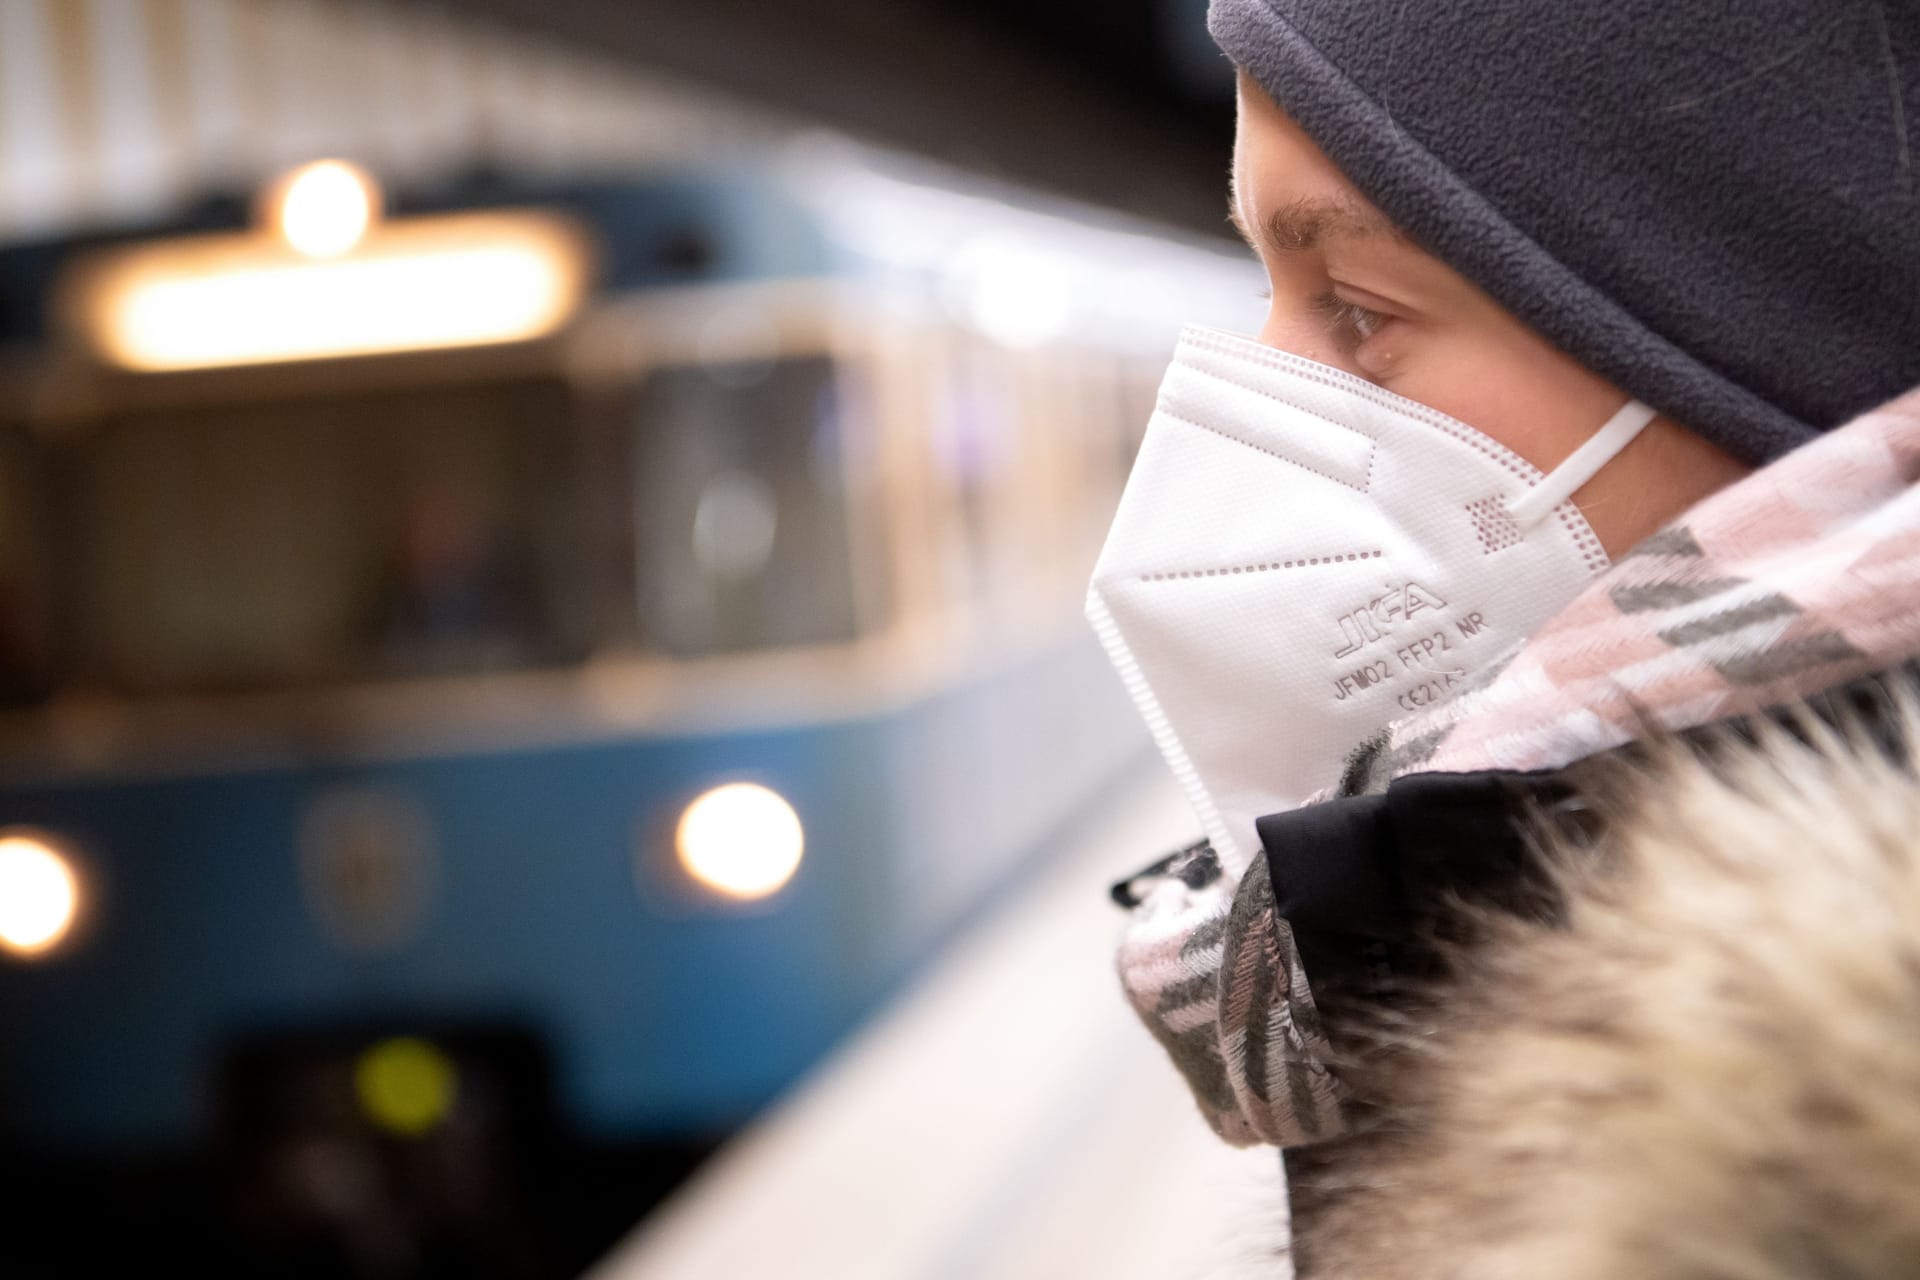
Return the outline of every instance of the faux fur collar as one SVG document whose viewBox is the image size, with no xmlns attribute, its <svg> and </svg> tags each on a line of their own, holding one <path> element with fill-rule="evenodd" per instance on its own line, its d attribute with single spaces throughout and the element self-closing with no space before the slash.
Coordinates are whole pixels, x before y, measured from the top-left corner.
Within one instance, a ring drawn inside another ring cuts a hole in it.
<svg viewBox="0 0 1920 1280">
<path fill-rule="evenodd" d="M 1356 1086 L 1377 1102 L 1378 1124 L 1358 1134 L 1291 1153 L 1295 1257 L 1302 1280 L 1732 1280 L 1897 1280 L 1920 1266 L 1920 793 L 1909 759 L 1920 725 L 1912 683 L 1899 684 L 1879 724 L 1827 727 L 1811 719 L 1712 751 L 1656 750 L 1617 778 L 1602 844 L 1551 856 L 1565 908 L 1553 926 L 1502 917 L 1421 1012 L 1387 1024 L 1356 1059 Z M 1271 1254 L 1256 1272 L 1277 1274 Z"/>
</svg>

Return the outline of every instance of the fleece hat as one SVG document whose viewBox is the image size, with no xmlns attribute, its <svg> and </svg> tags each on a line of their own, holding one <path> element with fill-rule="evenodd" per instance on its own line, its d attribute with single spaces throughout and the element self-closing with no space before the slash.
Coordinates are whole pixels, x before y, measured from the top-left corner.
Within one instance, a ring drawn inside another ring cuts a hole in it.
<svg viewBox="0 0 1920 1280">
<path fill-rule="evenodd" d="M 1208 26 L 1222 49 L 1296 120 L 1354 183 L 1414 238 L 1594 372 L 1748 461 L 1761 464 L 1920 383 L 1920 0 L 1212 0 Z"/>
</svg>

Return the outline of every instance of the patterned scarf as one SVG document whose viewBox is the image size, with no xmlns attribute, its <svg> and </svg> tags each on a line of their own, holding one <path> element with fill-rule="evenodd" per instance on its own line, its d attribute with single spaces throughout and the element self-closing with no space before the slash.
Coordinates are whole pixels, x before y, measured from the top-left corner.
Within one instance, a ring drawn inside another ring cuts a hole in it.
<svg viewBox="0 0 1920 1280">
<path fill-rule="evenodd" d="M 1346 779 L 1344 794 L 1373 792 L 1407 772 L 1553 769 L 1632 740 L 1650 725 L 1677 731 L 1777 705 L 1898 664 L 1920 648 L 1920 389 L 1833 431 L 1702 502 L 1675 523 L 1635 547 L 1549 622 L 1447 703 L 1390 726 L 1369 767 Z M 1275 914 L 1265 858 L 1256 858 L 1237 883 L 1202 844 L 1167 859 L 1131 882 L 1139 898 L 1117 954 L 1121 980 L 1132 1005 L 1183 1073 L 1212 1129 L 1233 1145 L 1292 1145 L 1335 1135 L 1342 1127 L 1339 1089 L 1325 1068 L 1326 1044 L 1289 929 Z"/>
</svg>

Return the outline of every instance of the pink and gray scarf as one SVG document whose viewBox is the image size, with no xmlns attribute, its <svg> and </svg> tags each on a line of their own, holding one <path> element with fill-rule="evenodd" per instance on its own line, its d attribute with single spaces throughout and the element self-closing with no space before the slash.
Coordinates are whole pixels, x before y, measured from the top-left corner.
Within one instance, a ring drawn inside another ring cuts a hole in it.
<svg viewBox="0 0 1920 1280">
<path fill-rule="evenodd" d="M 1542 628 L 1448 703 L 1390 726 L 1374 786 L 1406 773 L 1551 769 L 1630 741 L 1648 729 L 1683 730 L 1810 695 L 1920 654 L 1920 389 L 1810 443 L 1706 500 L 1628 553 Z M 1229 1143 L 1292 1145 L 1334 1135 L 1342 1128 L 1339 1094 L 1306 980 L 1285 921 L 1277 919 L 1263 858 L 1235 881 L 1198 848 L 1162 869 L 1135 908 L 1118 950 L 1118 968 L 1128 999 L 1183 1073 L 1211 1127 Z"/>
</svg>

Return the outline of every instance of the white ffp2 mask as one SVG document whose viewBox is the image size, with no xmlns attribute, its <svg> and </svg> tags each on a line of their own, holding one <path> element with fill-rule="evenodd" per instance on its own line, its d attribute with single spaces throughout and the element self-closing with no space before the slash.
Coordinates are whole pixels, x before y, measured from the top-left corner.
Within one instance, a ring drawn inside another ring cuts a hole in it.
<svg viewBox="0 0 1920 1280">
<path fill-rule="evenodd" d="M 1296 806 L 1337 778 L 1345 754 L 1391 721 L 1443 700 L 1475 670 L 1541 625 L 1610 562 L 1570 495 L 1624 448 L 1654 415 L 1632 401 L 1548 476 L 1468 425 L 1344 372 L 1234 335 L 1190 326 L 1180 339 L 1090 587 L 1090 619 L 1225 864 L 1241 871 L 1258 848 L 1254 819 Z"/>
</svg>

